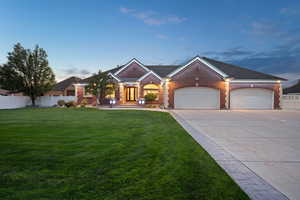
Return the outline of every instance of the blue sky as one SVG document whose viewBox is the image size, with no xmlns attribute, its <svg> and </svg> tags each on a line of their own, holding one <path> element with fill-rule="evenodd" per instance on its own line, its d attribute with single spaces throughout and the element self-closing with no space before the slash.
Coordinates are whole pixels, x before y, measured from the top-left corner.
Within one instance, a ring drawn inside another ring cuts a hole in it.
<svg viewBox="0 0 300 200">
<path fill-rule="evenodd" d="M 134 57 L 146 64 L 177 64 L 197 55 L 214 58 L 264 72 L 279 75 L 293 79 L 300 78 L 300 2 L 289 0 L 275 0 L 243 1 L 238 0 L 196 1 L 144 1 L 140 0 L 132 1 L 108 1 L 50 0 L 46 1 L 32 0 L 2 0 L 0 10 L 0 63 L 5 63 L 7 54 L 18 41 L 27 48 L 33 48 L 36 43 L 48 51 L 50 63 L 54 70 L 58 80 L 73 75 L 84 77 L 96 72 L 100 69 L 105 70 L 125 63 Z"/>
</svg>

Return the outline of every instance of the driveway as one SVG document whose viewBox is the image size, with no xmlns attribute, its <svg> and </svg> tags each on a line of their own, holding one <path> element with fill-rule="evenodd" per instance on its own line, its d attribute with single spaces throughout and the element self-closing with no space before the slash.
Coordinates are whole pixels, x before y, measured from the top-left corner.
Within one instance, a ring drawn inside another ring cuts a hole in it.
<svg viewBox="0 0 300 200">
<path fill-rule="evenodd" d="M 188 123 L 192 127 L 209 138 L 231 154 L 259 176 L 290 199 L 300 199 L 300 111 L 238 111 L 221 111 L 199 110 L 174 110 L 173 112 Z"/>
</svg>

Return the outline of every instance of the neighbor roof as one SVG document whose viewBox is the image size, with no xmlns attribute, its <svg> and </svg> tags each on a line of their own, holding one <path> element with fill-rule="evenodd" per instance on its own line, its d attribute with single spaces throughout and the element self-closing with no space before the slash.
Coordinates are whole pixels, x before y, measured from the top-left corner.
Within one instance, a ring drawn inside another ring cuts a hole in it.
<svg viewBox="0 0 300 200">
<path fill-rule="evenodd" d="M 300 93 L 300 78 L 297 83 L 297 84 L 294 85 L 290 87 L 283 89 L 283 93 L 285 94 L 294 93 Z"/>
<path fill-rule="evenodd" d="M 77 77 L 72 76 L 72 77 L 66 79 L 57 83 L 52 90 L 57 91 L 63 91 L 68 87 L 73 84 L 78 83 L 82 80 L 81 79 Z"/>
</svg>

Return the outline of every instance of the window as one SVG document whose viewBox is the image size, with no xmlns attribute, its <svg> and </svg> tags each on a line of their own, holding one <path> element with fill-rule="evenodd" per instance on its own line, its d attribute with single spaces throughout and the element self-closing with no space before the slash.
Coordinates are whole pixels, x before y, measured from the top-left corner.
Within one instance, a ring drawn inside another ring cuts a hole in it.
<svg viewBox="0 0 300 200">
<path fill-rule="evenodd" d="M 143 87 L 144 91 L 144 96 L 147 94 L 152 93 L 157 95 L 156 101 L 157 100 L 159 99 L 159 87 L 157 85 L 153 84 L 148 84 Z"/>
<path fill-rule="evenodd" d="M 105 97 L 106 98 L 110 99 L 114 99 L 115 97 L 115 92 L 114 85 L 112 84 L 108 84 L 106 87 L 106 93 L 107 93 Z"/>
<path fill-rule="evenodd" d="M 85 87 L 83 87 L 83 91 L 84 97 L 92 97 L 93 96 L 92 93 L 88 92 Z"/>
</svg>

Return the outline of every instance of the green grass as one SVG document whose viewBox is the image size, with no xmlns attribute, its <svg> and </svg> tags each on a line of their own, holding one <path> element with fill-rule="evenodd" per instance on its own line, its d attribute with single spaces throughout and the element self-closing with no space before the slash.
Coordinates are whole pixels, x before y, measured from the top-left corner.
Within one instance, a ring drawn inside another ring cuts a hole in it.
<svg viewBox="0 0 300 200">
<path fill-rule="evenodd" d="M 170 199 L 174 200 L 213 199 L 248 199 L 248 197 L 199 145 L 192 139 L 168 113 L 140 111 L 102 111 L 94 109 L 64 109 L 32 109 L 0 110 L 0 199 L 11 199 L 29 200 L 38 199 L 72 199 L 135 200 L 159 200 Z"/>
</svg>

